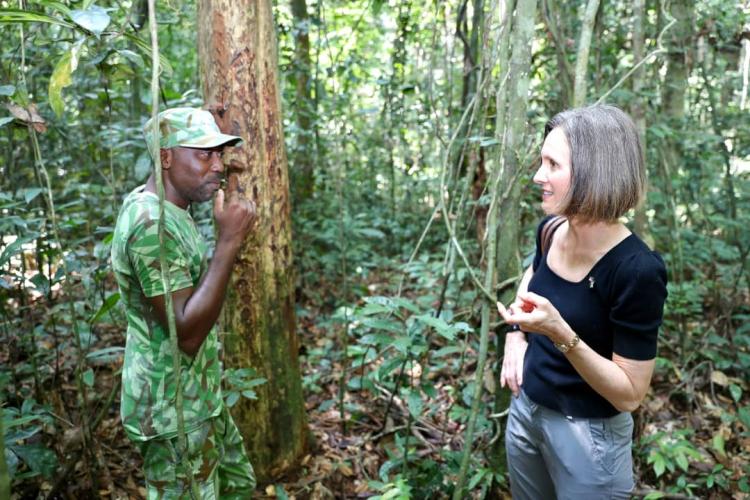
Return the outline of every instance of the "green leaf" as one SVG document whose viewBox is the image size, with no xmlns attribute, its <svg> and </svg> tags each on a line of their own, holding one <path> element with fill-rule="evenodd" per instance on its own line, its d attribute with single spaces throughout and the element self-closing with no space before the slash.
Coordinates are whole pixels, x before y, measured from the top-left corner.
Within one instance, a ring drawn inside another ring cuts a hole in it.
<svg viewBox="0 0 750 500">
<path fill-rule="evenodd" d="M 51 8 L 51 9 L 61 13 L 67 17 L 70 17 L 71 10 L 67 6 L 60 2 L 49 0 L 32 0 L 31 3 Z"/>
<path fill-rule="evenodd" d="M 420 394 L 419 390 L 410 390 L 407 398 L 407 402 L 409 411 L 413 417 L 417 418 L 421 416 L 423 408 L 423 401 Z"/>
<path fill-rule="evenodd" d="M 14 445 L 10 446 L 13 452 L 19 456 L 29 467 L 33 473 L 32 475 L 42 475 L 48 478 L 53 476 L 58 464 L 57 455 L 51 450 L 38 443 L 28 445 Z"/>
<path fill-rule="evenodd" d="M 130 50 L 124 49 L 117 51 L 119 54 L 141 69 L 145 69 L 145 64 L 143 60 L 142 56 Z"/>
<path fill-rule="evenodd" d="M 248 398 L 246 399 L 256 400 L 257 396 L 255 392 L 251 390 L 243 390 L 241 393 L 243 397 Z"/>
<path fill-rule="evenodd" d="M 92 5 L 87 10 L 72 10 L 69 17 L 77 24 L 93 34 L 98 38 L 110 23 L 111 19 L 104 9 L 96 5 Z"/>
<path fill-rule="evenodd" d="M 45 14 L 19 9 L 0 9 L 0 24 L 7 23 L 19 23 L 40 22 L 52 24 L 55 24 L 69 28 L 74 28 L 75 25 L 68 22 Z"/>
<path fill-rule="evenodd" d="M 421 315 L 415 317 L 417 320 L 427 325 L 432 327 L 436 330 L 438 334 L 449 340 L 455 340 L 455 329 L 453 328 L 441 318 L 437 318 L 428 314 Z"/>
<path fill-rule="evenodd" d="M 14 119 L 14 117 L 2 117 L 4 118 L 0 118 L 0 127 L 2 127 L 7 124 L 12 122 Z"/>
<path fill-rule="evenodd" d="M 684 471 L 687 472 L 689 465 L 687 458 L 684 454 L 679 454 L 675 457 L 675 461 L 680 468 Z"/>
<path fill-rule="evenodd" d="M 4 265 L 9 261 L 11 257 L 22 250 L 22 246 L 27 243 L 34 240 L 39 234 L 35 234 L 22 238 L 18 238 L 7 246 L 0 255 L 0 268 Z"/>
<path fill-rule="evenodd" d="M 86 358 L 93 361 L 100 361 L 104 362 L 113 361 L 118 358 L 120 354 L 124 353 L 125 348 L 121 346 L 112 346 L 109 347 L 90 352 L 86 354 Z"/>
<path fill-rule="evenodd" d="M 746 428 L 746 429 L 750 431 L 750 406 L 744 406 L 738 410 L 738 416 L 740 420 Z"/>
<path fill-rule="evenodd" d="M 412 339 L 408 336 L 403 336 L 396 339 L 392 344 L 395 349 L 404 354 L 406 354 L 412 344 Z"/>
<path fill-rule="evenodd" d="M 372 329 L 377 330 L 387 331 L 399 334 L 403 332 L 403 327 L 397 322 L 389 320 L 384 319 L 372 318 L 365 318 L 362 322 L 362 324 Z"/>
<path fill-rule="evenodd" d="M 658 478 L 665 472 L 666 466 L 665 461 L 663 456 L 657 452 L 652 451 L 648 459 L 648 462 L 653 464 L 653 468 L 655 473 Z"/>
<path fill-rule="evenodd" d="M 289 498 L 282 485 L 274 485 L 275 494 L 278 499 L 281 500 L 288 500 Z"/>
<path fill-rule="evenodd" d="M 57 116 L 61 117 L 64 110 L 64 104 L 62 100 L 62 88 L 69 86 L 72 82 L 71 74 L 76 70 L 78 63 L 78 52 L 81 46 L 77 44 L 72 47 L 70 51 L 63 55 L 56 65 L 50 78 L 48 91 L 50 105 Z"/>
<path fill-rule="evenodd" d="M 108 312 L 119 302 L 120 298 L 120 292 L 114 292 L 104 301 L 102 305 L 96 313 L 89 318 L 89 323 L 95 323 L 103 316 Z"/>
<path fill-rule="evenodd" d="M 93 369 L 89 368 L 83 374 L 83 381 L 87 386 L 92 387 L 94 386 L 95 376 L 94 378 L 94 373 Z"/>
<path fill-rule="evenodd" d="M 43 192 L 43 188 L 27 188 L 23 190 L 24 198 L 24 199 L 27 204 L 34 200 L 37 196 Z"/>
<path fill-rule="evenodd" d="M 713 449 L 720 454 L 726 456 L 725 447 L 725 441 L 723 436 L 720 432 L 713 436 L 712 443 Z"/>
<path fill-rule="evenodd" d="M 665 493 L 664 493 L 660 491 L 653 491 L 649 493 L 644 497 L 644 500 L 657 500 L 665 497 Z"/>
<path fill-rule="evenodd" d="M 475 473 L 469 482 L 468 488 L 471 492 L 487 474 L 488 470 L 483 468 L 478 470 L 476 474 Z"/>
<path fill-rule="evenodd" d="M 453 354 L 461 352 L 463 348 L 456 346 L 446 346 L 436 351 L 432 352 L 431 357 L 434 359 L 444 357 Z"/>
<path fill-rule="evenodd" d="M 0 96 L 12 96 L 15 92 L 16 89 L 14 85 L 1 85 L 0 88 Z"/>
<path fill-rule="evenodd" d="M 399 297 L 392 298 L 393 303 L 400 307 L 408 310 L 414 313 L 419 313 L 419 308 L 413 303 L 407 299 Z"/>
<path fill-rule="evenodd" d="M 232 391 L 227 394 L 226 399 L 226 404 L 229 408 L 230 407 L 234 406 L 239 399 L 240 396 L 238 392 L 234 391 Z"/>
<path fill-rule="evenodd" d="M 742 394 L 742 388 L 736 384 L 730 384 L 729 389 L 730 393 L 736 404 L 740 401 Z"/>
<path fill-rule="evenodd" d="M 138 37 L 130 33 L 123 33 L 123 36 L 133 42 L 148 58 L 150 63 L 152 51 L 149 43 Z M 159 64 L 163 72 L 165 77 L 171 77 L 173 73 L 173 68 L 167 59 L 161 53 L 159 56 Z"/>
</svg>

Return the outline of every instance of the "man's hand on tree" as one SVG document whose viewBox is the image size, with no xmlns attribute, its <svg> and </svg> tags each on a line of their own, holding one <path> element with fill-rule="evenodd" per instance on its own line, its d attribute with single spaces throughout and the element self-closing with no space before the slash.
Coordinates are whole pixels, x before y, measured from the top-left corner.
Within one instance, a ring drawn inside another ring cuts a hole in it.
<svg viewBox="0 0 750 500">
<path fill-rule="evenodd" d="M 218 242 L 239 246 L 250 231 L 254 227 L 257 220 L 256 205 L 252 200 L 245 199 L 243 190 L 239 186 L 238 174 L 231 174 L 228 179 L 226 196 L 223 189 L 218 190 L 214 199 L 214 215 L 218 229 Z"/>
</svg>

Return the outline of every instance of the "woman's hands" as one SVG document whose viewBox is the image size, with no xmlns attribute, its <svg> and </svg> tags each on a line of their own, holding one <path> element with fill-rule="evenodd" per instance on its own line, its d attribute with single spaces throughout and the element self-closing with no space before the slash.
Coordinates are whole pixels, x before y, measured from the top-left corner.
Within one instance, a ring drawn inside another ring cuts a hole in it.
<svg viewBox="0 0 750 500">
<path fill-rule="evenodd" d="M 513 303 L 507 308 L 502 303 L 497 302 L 498 311 L 506 323 L 518 325 L 521 331 L 538 333 L 546 336 L 556 343 L 563 343 L 569 341 L 574 334 L 567 323 L 561 316 L 558 310 L 545 298 L 532 292 L 521 292 Z"/>
<path fill-rule="evenodd" d="M 503 360 L 500 377 L 500 381 L 501 387 L 508 386 L 514 396 L 518 396 L 523 380 L 523 368 L 525 353 L 528 345 L 523 332 L 510 332 L 506 335 Z"/>
</svg>

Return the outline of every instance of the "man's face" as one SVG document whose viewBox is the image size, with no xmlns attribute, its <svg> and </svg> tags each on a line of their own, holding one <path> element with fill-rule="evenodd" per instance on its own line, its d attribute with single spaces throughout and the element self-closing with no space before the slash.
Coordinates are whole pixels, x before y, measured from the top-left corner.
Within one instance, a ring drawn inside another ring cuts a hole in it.
<svg viewBox="0 0 750 500">
<path fill-rule="evenodd" d="M 178 146 L 169 150 L 166 158 L 162 157 L 163 166 L 168 167 L 165 171 L 174 194 L 178 199 L 178 206 L 186 206 L 193 202 L 201 202 L 210 200 L 218 189 L 223 178 L 224 168 L 222 159 L 224 146 L 207 149 L 188 148 Z M 169 166 L 164 163 L 164 159 L 168 160 Z"/>
</svg>

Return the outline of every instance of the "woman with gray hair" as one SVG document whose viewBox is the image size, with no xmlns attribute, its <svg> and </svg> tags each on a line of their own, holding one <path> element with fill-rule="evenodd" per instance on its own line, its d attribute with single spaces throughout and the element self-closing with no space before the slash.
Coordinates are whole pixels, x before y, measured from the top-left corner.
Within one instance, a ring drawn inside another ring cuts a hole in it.
<svg viewBox="0 0 750 500">
<path fill-rule="evenodd" d="M 506 449 L 513 498 L 519 499 L 576 498 L 627 498 L 634 487 L 632 465 L 632 411 L 636 409 L 647 392 L 655 364 L 658 331 L 667 294 L 665 266 L 661 258 L 619 220 L 640 202 L 646 188 L 642 146 L 634 123 L 623 111 L 605 104 L 559 112 L 546 126 L 540 166 L 533 179 L 542 191 L 542 208 L 547 215 L 538 226 L 535 258 L 522 278 L 515 301 L 506 308 L 498 302 L 498 311 L 513 330 L 506 335 L 500 385 L 508 385 L 513 393 L 506 433 Z"/>
</svg>

